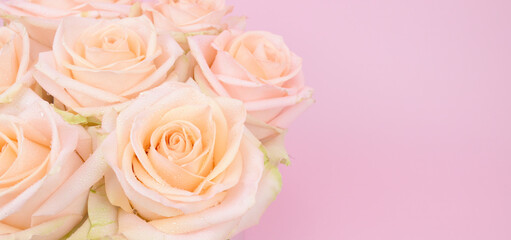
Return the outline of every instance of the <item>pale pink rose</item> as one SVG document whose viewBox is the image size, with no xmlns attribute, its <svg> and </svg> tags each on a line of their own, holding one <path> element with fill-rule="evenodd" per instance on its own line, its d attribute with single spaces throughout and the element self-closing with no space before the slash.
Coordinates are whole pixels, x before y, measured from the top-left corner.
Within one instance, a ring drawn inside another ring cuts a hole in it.
<svg viewBox="0 0 511 240">
<path fill-rule="evenodd" d="M 94 0 L 90 1 L 84 0 L 5 0 L 0 2 L 0 13 L 8 19 L 14 19 L 23 23 L 27 28 L 31 38 L 46 46 L 50 47 L 54 38 L 55 32 L 60 23 L 61 19 L 67 16 L 80 16 L 98 18 L 117 18 L 129 16 L 132 5 L 137 1 L 131 0 Z"/>
<path fill-rule="evenodd" d="M 30 69 L 30 66 L 33 62 L 30 57 L 30 41 L 27 33 L 23 25 L 17 22 L 13 22 L 7 26 L 0 27 L 0 103 L 9 102 L 22 87 L 29 87 L 33 82 Z"/>
<path fill-rule="evenodd" d="M 174 63 L 184 52 L 169 34 L 157 34 L 153 25 L 146 16 L 133 18 L 126 18 L 118 20 L 107 20 L 87 18 L 68 17 L 63 20 L 56 34 L 52 52 L 41 53 L 39 61 L 36 65 L 35 79 L 45 90 L 55 98 L 57 106 L 63 105 L 66 109 L 70 109 L 85 116 L 102 116 L 107 109 L 114 108 L 118 111 L 141 92 L 159 85 L 166 80 L 168 76 L 180 75 L 177 70 L 168 75 L 174 68 Z"/>
<path fill-rule="evenodd" d="M 105 172 L 105 188 L 108 201 L 119 208 L 117 214 L 111 212 L 116 210 L 96 198 L 98 204 L 94 206 L 89 205 L 89 213 L 101 208 L 110 218 L 101 220 L 112 224 L 104 227 L 100 233 L 89 226 L 83 226 L 79 232 L 105 236 L 111 236 L 119 234 L 128 239 L 227 239 L 243 229 L 256 223 L 262 212 L 280 189 L 278 174 L 273 170 L 264 171 L 264 156 L 260 149 L 261 143 L 245 129 L 244 123 L 246 114 L 242 102 L 232 99 L 219 97 L 211 98 L 203 94 L 195 87 L 182 83 L 168 82 L 143 94 L 118 115 L 116 130 L 110 134 L 87 162 L 96 164 L 84 165 L 83 172 L 94 173 L 96 178 L 90 180 L 99 180 L 102 176 L 102 168 Z M 98 218 L 94 214 L 90 214 L 90 218 Z M 81 175 L 75 175 L 76 179 L 81 179 Z M 109 165 L 105 169 L 104 160 Z"/>
<path fill-rule="evenodd" d="M 224 16 L 232 11 L 232 7 L 225 4 L 225 0 L 157 0 L 156 3 L 151 2 L 145 3 L 142 6 L 144 13 L 151 17 L 158 31 L 184 32 L 185 33 L 211 31 L 217 31 L 223 28 L 222 19 Z"/>
<path fill-rule="evenodd" d="M 313 101 L 311 97 L 313 91 L 304 85 L 304 80 L 302 70 L 302 60 L 288 49 L 281 37 L 267 32 L 252 31 L 243 33 L 228 29 L 217 36 L 210 36 L 200 35 L 188 38 L 189 46 L 198 66 L 195 67 L 194 77 L 201 86 L 216 95 L 235 98 L 243 101 L 247 110 L 250 115 L 248 125 L 251 130 L 259 139 L 263 139 L 283 131 L 295 117 L 307 108 Z"/>
<path fill-rule="evenodd" d="M 80 167 L 91 152 L 90 138 L 85 130 L 81 127 L 68 124 L 58 115 L 48 103 L 40 99 L 35 93 L 27 89 L 10 103 L 0 105 L 0 239 L 58 239 L 66 234 L 85 217 L 87 191 L 72 193 L 61 193 L 60 189 L 71 175 Z M 61 204 L 61 199 L 74 199 L 68 204 Z M 53 204 L 60 205 L 58 209 L 48 206 Z"/>
</svg>

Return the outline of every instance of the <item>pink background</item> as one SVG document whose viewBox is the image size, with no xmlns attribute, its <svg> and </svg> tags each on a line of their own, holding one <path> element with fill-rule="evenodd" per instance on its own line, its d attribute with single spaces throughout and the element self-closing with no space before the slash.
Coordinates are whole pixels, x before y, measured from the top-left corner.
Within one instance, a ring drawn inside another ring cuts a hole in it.
<svg viewBox="0 0 511 240">
<path fill-rule="evenodd" d="M 318 102 L 294 123 L 286 140 L 292 158 L 292 167 L 282 167 L 284 190 L 264 216 L 261 223 L 246 233 L 247 240 L 274 239 L 419 240 L 502 240 L 511 240 L 511 1 L 439 0 L 410 1 L 342 0 L 232 0 L 228 3 L 236 6 L 235 13 L 249 16 L 248 29 L 266 30 L 283 35 L 290 48 L 304 58 L 304 68 L 308 84 L 316 89 L 315 96 Z"/>
</svg>

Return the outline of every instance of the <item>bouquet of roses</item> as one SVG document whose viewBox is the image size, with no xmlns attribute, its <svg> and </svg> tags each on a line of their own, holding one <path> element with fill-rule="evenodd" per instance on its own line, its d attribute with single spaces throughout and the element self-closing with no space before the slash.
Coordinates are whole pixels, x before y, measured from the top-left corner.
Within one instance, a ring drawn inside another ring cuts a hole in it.
<svg viewBox="0 0 511 240">
<path fill-rule="evenodd" d="M 287 48 L 281 37 L 263 31 L 244 31 L 244 17 L 224 17 L 233 10 L 222 0 L 169 0 L 151 1 L 113 0 L 0 0 L 0 14 L 3 20 L 0 37 L 0 239 L 227 239 L 257 223 L 263 212 L 281 190 L 281 182 L 278 164 L 290 162 L 283 143 L 285 131 L 291 121 L 312 103 L 312 90 L 304 85 L 300 58 Z"/>
</svg>

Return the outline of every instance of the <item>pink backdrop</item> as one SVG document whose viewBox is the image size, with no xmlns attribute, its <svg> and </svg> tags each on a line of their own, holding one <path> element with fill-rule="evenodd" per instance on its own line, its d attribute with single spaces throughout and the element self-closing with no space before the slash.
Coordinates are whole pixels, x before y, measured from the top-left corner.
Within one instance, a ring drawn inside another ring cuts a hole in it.
<svg viewBox="0 0 511 240">
<path fill-rule="evenodd" d="M 408 1 L 343 0 L 230 0 L 236 6 L 235 14 L 248 15 L 248 29 L 268 30 L 283 35 L 290 48 L 303 57 L 308 84 L 316 89 L 315 96 L 317 103 L 293 124 L 287 139 L 288 150 L 293 157 L 292 167 L 282 167 L 284 186 L 283 191 L 264 216 L 261 223 L 245 233 L 248 240 L 273 239 L 423 240 L 507 240 L 511 238 L 511 1 L 441 0 Z"/>
</svg>

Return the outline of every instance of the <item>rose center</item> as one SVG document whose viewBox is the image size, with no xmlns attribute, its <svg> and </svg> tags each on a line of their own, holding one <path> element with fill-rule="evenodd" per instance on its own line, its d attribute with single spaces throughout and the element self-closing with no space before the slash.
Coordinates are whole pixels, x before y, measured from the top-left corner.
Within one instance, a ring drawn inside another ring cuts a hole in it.
<svg viewBox="0 0 511 240">
<path fill-rule="evenodd" d="M 167 137 L 166 141 L 168 148 L 174 151 L 183 152 L 186 144 L 185 137 L 183 134 L 184 133 L 177 132 L 179 133 L 175 133 L 170 136 Z"/>
<path fill-rule="evenodd" d="M 266 59 L 272 62 L 276 62 L 278 59 L 278 53 L 279 53 L 275 48 L 275 47 L 270 45 L 266 43 L 265 42 L 264 47 L 266 58 Z"/>
<path fill-rule="evenodd" d="M 102 40 L 101 48 L 108 50 L 129 50 L 129 46 L 122 46 L 126 43 L 126 39 L 125 36 L 121 36 L 112 34 L 113 35 L 107 35 L 103 37 L 103 42 Z"/>
<path fill-rule="evenodd" d="M 117 42 L 117 38 L 113 37 L 106 37 L 105 40 L 106 43 L 109 44 L 115 44 L 113 43 Z"/>
<path fill-rule="evenodd" d="M 174 124 L 170 124 L 165 127 L 166 129 L 162 129 L 162 134 L 160 139 L 157 144 L 154 145 L 157 151 L 168 157 L 171 160 L 178 160 L 188 155 L 192 150 L 195 146 L 196 140 L 194 136 L 196 134 L 186 127 L 180 124 L 172 125 Z"/>
</svg>

